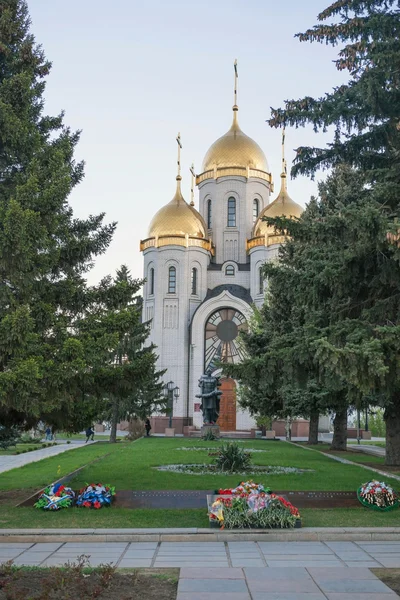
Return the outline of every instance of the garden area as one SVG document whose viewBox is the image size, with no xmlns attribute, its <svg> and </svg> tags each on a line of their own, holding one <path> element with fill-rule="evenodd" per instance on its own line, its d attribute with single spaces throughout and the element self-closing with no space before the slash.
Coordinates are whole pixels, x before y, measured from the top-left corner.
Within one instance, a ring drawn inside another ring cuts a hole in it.
<svg viewBox="0 0 400 600">
<path fill-rule="evenodd" d="M 245 470 L 225 473 L 217 463 L 219 450 L 224 442 L 198 439 L 176 438 L 171 439 L 151 437 L 132 442 L 120 442 L 116 444 L 100 442 L 6 472 L 0 476 L 0 527 L 58 528 L 141 527 L 170 527 L 172 522 L 176 527 L 209 527 L 206 496 L 216 490 L 236 488 L 242 481 L 251 480 L 290 499 L 289 493 L 305 493 L 345 492 L 354 494 L 361 485 L 369 480 L 379 478 L 374 472 L 358 466 L 337 462 L 322 454 L 292 444 L 261 440 L 241 440 L 235 446 L 251 454 L 251 462 Z M 115 487 L 116 495 L 110 507 L 96 510 L 74 507 L 67 510 L 51 511 L 38 510 L 31 505 L 17 506 L 34 494 L 80 467 L 85 467 L 65 484 L 77 492 L 89 483 L 100 483 Z M 400 524 L 400 514 L 398 510 L 387 512 L 372 512 L 359 504 L 330 508 L 318 508 L 318 497 L 317 508 L 300 508 L 302 527 L 323 526 L 387 526 Z M 201 508 L 182 508 L 179 491 L 185 494 L 199 495 Z M 150 503 L 159 495 L 168 491 L 171 495 L 169 508 L 158 508 Z M 136 507 L 131 508 L 121 500 L 134 496 L 140 499 L 140 492 L 144 496 Z M 396 489 L 399 482 L 385 477 L 385 482 Z M 353 454 L 348 453 L 347 459 L 352 460 Z"/>
</svg>

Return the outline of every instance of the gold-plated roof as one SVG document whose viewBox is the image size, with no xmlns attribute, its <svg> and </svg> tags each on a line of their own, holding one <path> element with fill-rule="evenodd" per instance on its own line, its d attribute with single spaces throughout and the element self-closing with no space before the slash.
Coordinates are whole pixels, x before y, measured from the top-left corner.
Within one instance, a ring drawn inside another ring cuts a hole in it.
<svg viewBox="0 0 400 600">
<path fill-rule="evenodd" d="M 206 238 L 206 225 L 202 217 L 194 207 L 187 204 L 182 195 L 180 183 L 182 178 L 178 174 L 177 179 L 177 188 L 174 198 L 157 212 L 151 221 L 148 232 L 148 238 L 154 238 L 162 236 L 183 236 L 188 235 L 189 237 L 202 238 Z"/>
<path fill-rule="evenodd" d="M 282 216 L 299 218 L 304 210 L 302 207 L 291 199 L 287 191 L 286 173 L 282 171 L 281 178 L 281 189 L 276 199 L 271 203 L 266 206 L 260 214 L 253 228 L 252 234 L 252 238 L 263 236 L 272 236 L 277 235 L 275 232 L 275 228 L 262 219 L 267 216 L 270 217 L 277 217 Z"/>
<path fill-rule="evenodd" d="M 242 132 L 239 126 L 237 116 L 238 108 L 235 104 L 233 108 L 233 122 L 231 127 L 228 132 L 211 145 L 204 159 L 202 167 L 203 173 L 211 170 L 236 167 L 248 169 L 254 169 L 268 173 L 269 169 L 266 157 L 259 145 L 252 139 Z"/>
</svg>

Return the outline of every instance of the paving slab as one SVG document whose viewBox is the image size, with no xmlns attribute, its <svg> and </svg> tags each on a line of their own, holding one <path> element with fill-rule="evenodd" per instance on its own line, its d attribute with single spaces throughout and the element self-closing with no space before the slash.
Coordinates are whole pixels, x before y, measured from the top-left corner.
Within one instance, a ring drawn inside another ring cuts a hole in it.
<svg viewBox="0 0 400 600">
<path fill-rule="evenodd" d="M 124 557 L 118 564 L 118 568 L 132 568 L 147 567 L 151 567 L 152 559 L 144 559 L 146 558 L 140 559 L 136 559 L 126 558 Z"/>
<path fill-rule="evenodd" d="M 243 570 L 240 568 L 222 568 L 220 569 L 212 568 L 207 570 L 207 579 L 244 579 L 245 576 Z M 184 567 L 180 569 L 180 579 L 201 579 L 204 575 L 204 569 Z"/>
<path fill-rule="evenodd" d="M 199 592 L 198 593 L 192 592 L 182 592 L 178 593 L 177 600 L 251 600 L 249 594 L 240 592 L 236 593 L 228 593 L 219 592 L 215 593 Z M 320 597 L 324 600 L 326 598 Z"/>
<path fill-rule="evenodd" d="M 252 595 L 252 599 L 255 600 L 326 600 L 326 596 L 321 593 L 312 593 L 290 592 L 257 592 Z"/>
<path fill-rule="evenodd" d="M 350 570 L 345 567 L 338 567 L 329 569 L 329 573 L 325 568 L 319 567 L 313 567 L 307 568 L 307 572 L 318 582 L 320 580 L 328 579 L 327 575 L 333 579 L 338 578 L 336 579 L 357 580 L 373 580 L 380 581 L 378 577 L 367 568 L 363 568 L 358 566 Z"/>
<path fill-rule="evenodd" d="M 180 579 L 178 586 L 178 593 L 183 592 L 207 592 L 218 593 L 222 592 L 227 593 L 248 593 L 246 582 L 240 579 L 207 579 Z"/>
<path fill-rule="evenodd" d="M 395 600 L 399 598 L 399 596 L 393 592 L 390 594 L 385 594 L 383 597 L 381 594 L 371 593 L 359 594 L 361 593 L 330 593 L 326 594 L 327 600 Z"/>
<path fill-rule="evenodd" d="M 251 568 L 248 567 L 243 570 L 248 581 L 259 580 L 311 580 L 311 574 L 304 568 L 293 567 L 288 568 L 284 567 L 272 569 L 270 568 Z M 326 572 L 326 568 L 321 571 Z"/>
<path fill-rule="evenodd" d="M 276 560 L 267 560 L 267 566 L 272 568 L 281 567 L 288 567 L 292 566 L 297 567 L 304 567 L 306 568 L 315 566 L 315 562 L 308 560 L 309 561 L 301 560 L 296 561 Z M 318 561 L 319 566 L 328 568 L 344 566 L 342 562 L 338 560 L 327 560 L 325 561 Z"/>
<path fill-rule="evenodd" d="M 265 567 L 265 563 L 259 558 L 237 558 L 231 557 L 231 562 L 233 567 L 256 567 L 260 568 Z"/>
<path fill-rule="evenodd" d="M 289 592 L 302 593 L 320 593 L 320 590 L 316 584 L 312 579 L 286 580 L 283 579 L 279 580 L 248 580 L 248 585 L 251 595 L 260 592 L 273 592 L 285 593 Z"/>
<path fill-rule="evenodd" d="M 367 593 L 381 594 L 384 595 L 393 592 L 381 580 L 364 580 L 346 579 L 342 578 L 334 580 L 327 570 L 326 579 L 318 579 L 318 585 L 324 593 L 358 593 L 362 594 Z"/>
</svg>

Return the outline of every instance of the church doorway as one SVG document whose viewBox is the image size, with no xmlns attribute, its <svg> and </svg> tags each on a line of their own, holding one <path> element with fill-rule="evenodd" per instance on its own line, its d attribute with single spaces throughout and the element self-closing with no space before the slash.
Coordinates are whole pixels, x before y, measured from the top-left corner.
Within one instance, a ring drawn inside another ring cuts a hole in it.
<svg viewBox="0 0 400 600">
<path fill-rule="evenodd" d="M 220 391 L 222 391 L 222 395 L 220 399 L 220 411 L 217 423 L 219 426 L 221 431 L 236 431 L 236 385 L 234 380 L 230 378 L 223 378 L 221 381 Z"/>
</svg>

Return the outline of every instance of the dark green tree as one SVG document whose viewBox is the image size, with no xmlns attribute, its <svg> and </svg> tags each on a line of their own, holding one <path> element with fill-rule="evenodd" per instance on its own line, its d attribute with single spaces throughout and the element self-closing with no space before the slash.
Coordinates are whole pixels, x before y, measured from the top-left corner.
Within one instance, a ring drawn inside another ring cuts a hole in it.
<svg viewBox="0 0 400 600">
<path fill-rule="evenodd" d="M 84 220 L 74 218 L 68 202 L 69 195 L 83 177 L 83 164 L 75 162 L 74 151 L 79 139 L 79 132 L 73 132 L 63 123 L 63 114 L 51 118 L 43 112 L 45 81 L 51 67 L 30 31 L 30 21 L 25 0 L 0 0 L 0 422 L 7 424 L 20 423 L 26 426 L 36 421 L 43 414 L 70 410 L 77 399 L 71 392 L 70 383 L 85 366 L 84 350 L 74 334 L 74 321 L 88 303 L 84 275 L 92 265 L 93 259 L 108 247 L 115 225 L 103 225 L 103 215 L 91 216 Z"/>
<path fill-rule="evenodd" d="M 161 395 L 163 383 L 160 379 L 165 371 L 157 371 L 156 364 L 157 358 L 154 345 L 145 346 L 150 330 L 150 324 L 142 322 L 142 300 L 138 293 L 143 282 L 132 278 L 126 266 L 122 266 L 118 271 L 115 278 L 107 277 L 93 290 L 93 301 L 77 325 L 78 337 L 85 352 L 86 364 L 90 366 L 85 373 L 79 373 L 77 385 L 86 395 L 87 400 L 97 402 L 103 401 L 103 415 L 111 420 L 110 442 L 116 442 L 117 423 L 123 418 L 144 418 L 156 410 L 165 408 L 165 400 Z"/>
<path fill-rule="evenodd" d="M 342 45 L 336 64 L 337 69 L 349 71 L 350 81 L 318 99 L 307 98 L 286 101 L 284 109 L 272 109 L 271 126 L 312 124 L 316 132 L 334 127 L 334 140 L 324 148 L 300 147 L 291 173 L 314 175 L 318 168 L 330 168 L 345 164 L 355 168 L 360 179 L 359 191 L 353 203 L 347 202 L 346 208 L 339 208 L 325 223 L 335 228 L 342 245 L 342 252 L 334 251 L 336 262 L 326 263 L 326 269 L 331 269 L 329 290 L 338 289 L 340 296 L 330 316 L 331 322 L 326 332 L 316 343 L 316 357 L 321 368 L 332 368 L 362 395 L 371 393 L 382 399 L 386 426 L 386 464 L 400 465 L 400 383 L 398 360 L 400 349 L 399 306 L 400 296 L 399 247 L 400 149 L 399 122 L 400 100 L 400 14 L 397 0 L 338 0 L 318 16 L 320 24 L 297 36 L 303 41 Z"/>
</svg>

